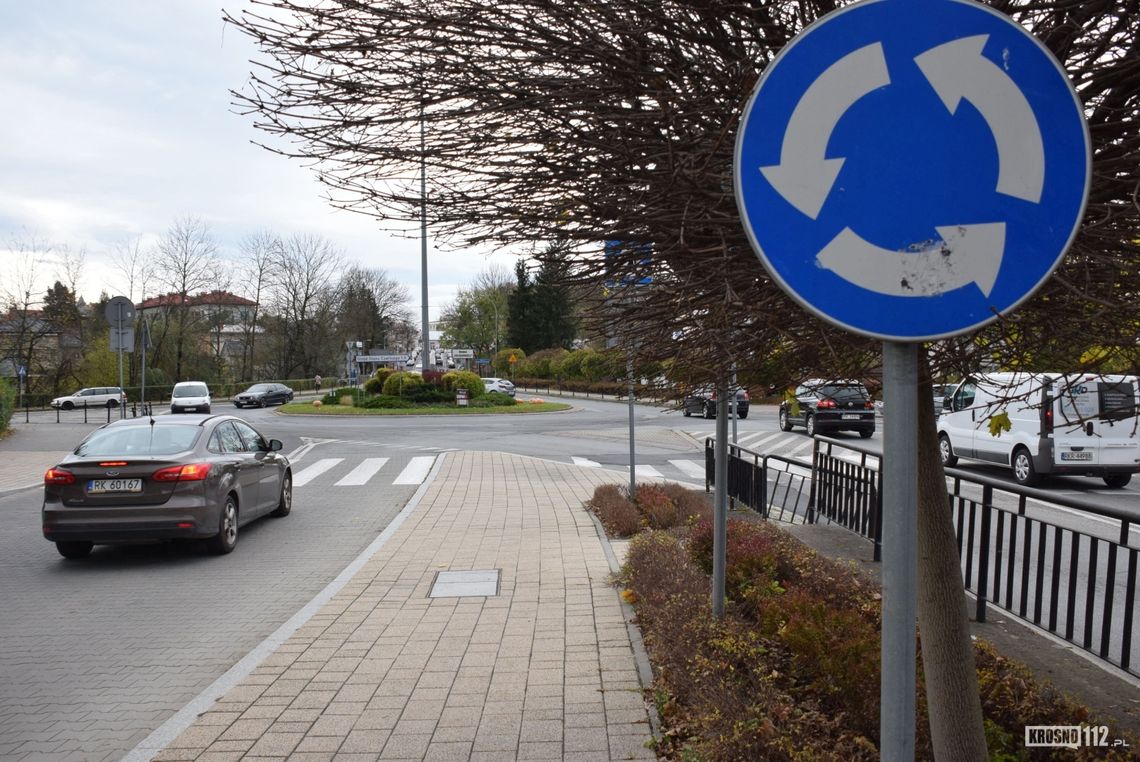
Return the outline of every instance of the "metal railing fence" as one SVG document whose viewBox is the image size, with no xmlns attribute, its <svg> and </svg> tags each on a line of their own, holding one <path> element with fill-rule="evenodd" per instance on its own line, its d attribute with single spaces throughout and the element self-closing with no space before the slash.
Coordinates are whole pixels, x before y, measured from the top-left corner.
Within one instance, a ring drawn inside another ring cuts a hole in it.
<svg viewBox="0 0 1140 762">
<path fill-rule="evenodd" d="M 1140 646 L 1134 634 L 1137 603 L 1137 574 L 1140 563 L 1140 528 L 1132 515 L 1086 500 L 1018 486 L 991 477 L 958 469 L 946 469 L 949 505 L 956 533 L 965 589 L 975 597 L 975 619 L 985 621 L 988 606 L 996 606 L 1132 674 L 1140 675 Z M 875 560 L 880 560 L 882 529 L 881 465 L 878 454 L 863 445 L 817 436 L 810 463 L 729 444 L 728 495 L 732 503 L 747 506 L 774 520 L 810 524 L 823 520 L 841 525 L 872 542 Z M 713 486 L 714 439 L 705 442 L 706 488 Z"/>
</svg>

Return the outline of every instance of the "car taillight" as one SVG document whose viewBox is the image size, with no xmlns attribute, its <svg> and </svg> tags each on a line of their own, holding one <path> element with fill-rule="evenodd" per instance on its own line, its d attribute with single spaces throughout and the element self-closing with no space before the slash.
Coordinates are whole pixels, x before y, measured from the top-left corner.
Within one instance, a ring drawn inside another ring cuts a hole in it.
<svg viewBox="0 0 1140 762">
<path fill-rule="evenodd" d="M 742 397 L 743 401 L 749 401 L 749 394 L 746 390 L 742 390 Z"/>
<path fill-rule="evenodd" d="M 211 464 L 207 463 L 196 463 L 164 468 L 152 473 L 152 480 L 160 482 L 171 482 L 204 480 L 210 472 Z"/>
<path fill-rule="evenodd" d="M 874 408 L 874 404 L 873 400 L 867 400 L 864 405 L 864 408 L 869 410 L 873 410 Z"/>
<path fill-rule="evenodd" d="M 832 399 L 821 399 L 817 404 L 817 408 L 828 409 L 832 409 L 837 407 L 836 402 Z"/>
<path fill-rule="evenodd" d="M 1043 418 L 1044 424 L 1044 433 L 1048 434 L 1053 432 L 1054 428 L 1054 424 L 1053 411 L 1051 405 L 1051 401 L 1048 401 L 1049 407 L 1045 409 Z"/>
<path fill-rule="evenodd" d="M 44 484 L 70 485 L 75 483 L 76 479 L 74 474 L 65 470 L 54 468 L 49 468 L 44 475 Z"/>
</svg>

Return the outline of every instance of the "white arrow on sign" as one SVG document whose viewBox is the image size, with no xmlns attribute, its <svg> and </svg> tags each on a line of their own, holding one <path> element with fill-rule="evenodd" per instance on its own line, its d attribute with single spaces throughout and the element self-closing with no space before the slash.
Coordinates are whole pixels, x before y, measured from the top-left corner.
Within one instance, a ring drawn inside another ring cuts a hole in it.
<svg viewBox="0 0 1140 762">
<path fill-rule="evenodd" d="M 844 158 L 825 159 L 828 142 L 841 117 L 863 96 L 891 83 L 881 43 L 875 43 L 854 51 L 832 64 L 808 87 L 794 109 L 785 131 L 781 147 L 780 164 L 760 168 L 765 178 L 791 205 L 812 219 L 817 218 L 844 163 Z"/>
<path fill-rule="evenodd" d="M 997 192 L 1039 204 L 1043 188 L 1045 165 L 1044 147 L 1040 128 L 1028 101 L 1020 89 L 1000 66 L 983 56 L 982 51 L 988 39 L 988 34 L 962 38 L 931 48 L 914 59 L 951 114 L 955 114 L 963 97 L 972 103 L 986 122 L 996 141 L 999 165 Z"/>
<path fill-rule="evenodd" d="M 993 288 L 1002 260 L 1005 236 L 1005 223 L 984 223 L 971 225 L 935 227 L 942 240 L 934 240 L 915 251 L 895 251 L 879 247 L 866 241 L 849 228 L 844 228 L 817 256 L 818 265 L 869 291 L 891 296 L 922 297 L 939 295 L 973 283 L 988 297 Z"/>
</svg>

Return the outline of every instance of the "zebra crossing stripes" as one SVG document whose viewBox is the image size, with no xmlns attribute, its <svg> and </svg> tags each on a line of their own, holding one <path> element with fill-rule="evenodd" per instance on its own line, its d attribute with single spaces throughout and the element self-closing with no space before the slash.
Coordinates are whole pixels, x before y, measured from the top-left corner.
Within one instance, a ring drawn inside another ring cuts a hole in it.
<svg viewBox="0 0 1140 762">
<path fill-rule="evenodd" d="M 573 464 L 582 467 L 597 468 L 601 467 L 601 463 L 584 457 L 572 456 L 572 460 Z"/>
<path fill-rule="evenodd" d="M 293 484 L 295 488 L 306 485 L 315 478 L 324 473 L 343 461 L 343 458 L 330 458 L 319 460 L 298 472 L 293 475 Z"/>
<path fill-rule="evenodd" d="M 639 464 L 634 467 L 635 476 L 641 478 L 663 478 L 663 474 L 651 465 L 641 465 Z"/>
<path fill-rule="evenodd" d="M 690 460 L 669 460 L 668 462 L 689 478 L 702 479 L 705 477 L 705 469 L 700 463 Z"/>
<path fill-rule="evenodd" d="M 336 482 L 335 486 L 359 486 L 367 483 L 390 459 L 382 456 L 382 458 L 367 458 L 363 461 L 347 475 Z"/>
<path fill-rule="evenodd" d="M 397 485 L 414 485 L 421 484 L 427 476 L 435 460 L 435 456 L 418 456 L 411 459 L 408 464 L 392 484 Z"/>
</svg>

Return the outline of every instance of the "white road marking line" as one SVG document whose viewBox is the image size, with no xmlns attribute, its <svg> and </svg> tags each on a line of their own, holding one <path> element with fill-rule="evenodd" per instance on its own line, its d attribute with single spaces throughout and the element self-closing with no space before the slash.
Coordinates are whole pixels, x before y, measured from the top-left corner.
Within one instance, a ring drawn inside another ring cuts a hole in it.
<svg viewBox="0 0 1140 762">
<path fill-rule="evenodd" d="M 649 478 L 664 478 L 662 474 L 654 467 L 647 465 L 635 465 L 635 476 Z"/>
<path fill-rule="evenodd" d="M 420 456 L 411 458 L 408 464 L 392 483 L 396 485 L 412 485 L 422 483 L 428 474 L 435 460 L 435 456 Z"/>
<path fill-rule="evenodd" d="M 705 470 L 702 464 L 691 460 L 669 460 L 669 463 L 675 467 L 688 477 L 702 480 L 705 476 Z"/>
<path fill-rule="evenodd" d="M 320 459 L 298 473 L 294 474 L 293 481 L 294 487 L 304 486 L 318 476 L 342 462 L 343 458 Z"/>
<path fill-rule="evenodd" d="M 334 486 L 359 486 L 367 483 L 390 459 L 385 457 L 383 458 L 366 458 L 355 468 L 348 474 L 337 482 Z"/>
<path fill-rule="evenodd" d="M 600 463 L 596 461 L 585 458 L 574 456 L 572 456 L 572 461 L 574 465 L 584 467 L 597 468 L 602 467 Z"/>
<path fill-rule="evenodd" d="M 758 438 L 750 442 L 748 438 L 741 438 L 740 442 L 749 449 L 756 450 L 770 442 L 781 437 L 786 436 L 785 432 L 764 433 Z"/>
</svg>

